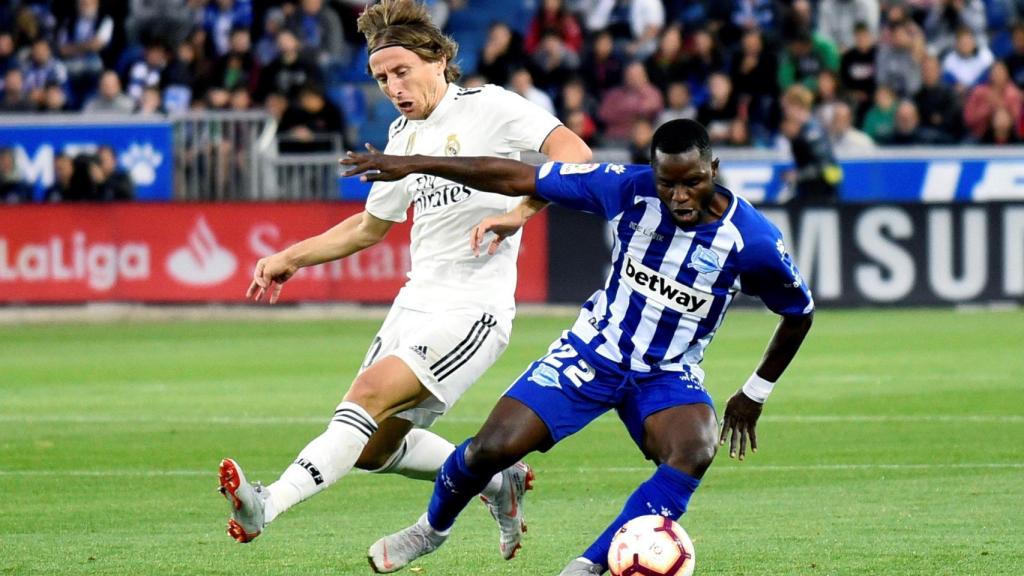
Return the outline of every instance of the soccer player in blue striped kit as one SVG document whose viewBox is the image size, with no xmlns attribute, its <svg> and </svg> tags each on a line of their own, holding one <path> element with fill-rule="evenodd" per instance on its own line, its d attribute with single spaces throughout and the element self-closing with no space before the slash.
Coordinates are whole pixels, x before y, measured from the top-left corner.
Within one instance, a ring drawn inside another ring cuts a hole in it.
<svg viewBox="0 0 1024 576">
<path fill-rule="evenodd" d="M 748 202 L 714 182 L 718 167 L 704 126 L 687 119 L 663 124 L 653 136 L 651 166 L 546 163 L 538 168 L 506 159 L 405 157 L 353 153 L 341 161 L 352 174 L 362 173 L 367 181 L 398 179 L 410 173 L 433 174 L 481 190 L 512 196 L 533 196 L 613 221 L 617 234 L 607 283 L 585 303 L 575 324 L 505 392 L 476 436 L 462 443 L 441 467 L 428 510 L 415 525 L 377 541 L 368 551 L 372 566 L 379 572 L 392 572 L 443 544 L 458 514 L 494 474 L 536 450 L 545 451 L 610 409 L 615 409 L 639 448 L 658 468 L 628 499 L 621 513 L 580 557 L 570 562 L 560 576 L 603 574 L 610 541 L 618 527 L 634 517 L 654 513 L 676 519 L 682 515 L 721 443 L 729 442 L 730 457 L 744 458 L 748 447 L 757 450 L 755 426 L 766 398 L 798 350 L 811 325 L 814 306 L 811 294 L 786 250 L 779 231 Z M 781 318 L 760 364 L 748 380 L 727 402 L 720 433 L 712 400 L 704 387 L 700 360 L 738 291 L 757 296 Z M 488 230 L 504 238 L 518 229 L 500 216 L 483 221 L 473 232 L 474 247 Z"/>
</svg>

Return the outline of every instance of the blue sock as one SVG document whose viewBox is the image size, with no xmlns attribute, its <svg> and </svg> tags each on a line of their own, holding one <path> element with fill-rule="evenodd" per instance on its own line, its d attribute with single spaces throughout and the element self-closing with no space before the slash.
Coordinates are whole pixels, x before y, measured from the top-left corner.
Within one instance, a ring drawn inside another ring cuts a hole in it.
<svg viewBox="0 0 1024 576">
<path fill-rule="evenodd" d="M 428 507 L 428 521 L 435 530 L 445 531 L 451 528 L 456 518 L 470 501 L 485 488 L 493 475 L 478 476 L 469 470 L 465 461 L 465 450 L 472 439 L 467 439 L 453 451 L 441 467 L 436 480 L 433 494 Z"/>
<path fill-rule="evenodd" d="M 622 512 L 584 553 L 583 557 L 596 564 L 606 567 L 608 552 L 614 535 L 623 524 L 636 517 L 652 514 L 662 515 L 677 520 L 686 510 L 690 497 L 700 484 L 700 480 L 662 463 L 651 477 L 637 488 L 627 500 Z"/>
</svg>

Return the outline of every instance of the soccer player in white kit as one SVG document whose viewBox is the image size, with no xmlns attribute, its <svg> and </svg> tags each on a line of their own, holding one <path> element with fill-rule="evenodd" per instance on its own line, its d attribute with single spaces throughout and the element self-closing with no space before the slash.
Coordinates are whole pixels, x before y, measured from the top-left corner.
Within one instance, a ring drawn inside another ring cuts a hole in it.
<svg viewBox="0 0 1024 576">
<path fill-rule="evenodd" d="M 425 429 L 449 408 L 495 362 L 508 344 L 513 315 L 519 236 L 495 237 L 488 254 L 476 258 L 467 242 L 474 227 L 485 218 L 511 213 L 526 220 L 543 207 L 543 203 L 522 203 L 431 176 L 412 175 L 398 182 L 374 184 L 364 210 L 325 232 L 258 261 L 247 295 L 257 301 L 268 295 L 271 303 L 278 300 L 283 284 L 300 268 L 343 258 L 379 242 L 395 222 L 403 222 L 412 204 L 414 223 L 411 235 L 412 266 L 409 277 L 370 347 L 360 371 L 324 432 L 310 442 L 277 481 L 266 487 L 247 481 L 237 461 L 224 459 L 219 470 L 221 489 L 232 508 L 227 532 L 239 542 L 250 542 L 277 516 L 336 482 L 354 467 L 432 480 L 455 446 Z M 362 13 L 357 24 L 368 40 L 370 73 L 402 115 L 391 125 L 386 152 L 393 154 L 492 156 L 518 159 L 521 151 L 540 151 L 555 160 L 578 162 L 590 160 L 591 149 L 554 117 L 515 94 L 493 85 L 468 90 L 455 85 L 459 70 L 453 63 L 458 46 L 431 22 L 423 5 L 411 0 L 385 0 Z M 495 476 L 483 494 L 500 528 L 500 552 L 508 560 L 516 553 L 524 527 L 521 502 L 533 474 L 525 464 L 520 462 Z"/>
</svg>

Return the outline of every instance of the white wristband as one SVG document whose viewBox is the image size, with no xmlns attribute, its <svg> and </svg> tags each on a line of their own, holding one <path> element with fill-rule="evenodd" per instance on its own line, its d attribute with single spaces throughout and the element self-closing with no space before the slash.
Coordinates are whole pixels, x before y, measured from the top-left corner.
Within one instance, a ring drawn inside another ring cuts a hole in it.
<svg viewBox="0 0 1024 576">
<path fill-rule="evenodd" d="M 755 372 L 750 377 L 742 387 L 742 392 L 752 400 L 759 403 L 764 403 L 774 388 L 775 384 L 761 377 Z"/>
</svg>

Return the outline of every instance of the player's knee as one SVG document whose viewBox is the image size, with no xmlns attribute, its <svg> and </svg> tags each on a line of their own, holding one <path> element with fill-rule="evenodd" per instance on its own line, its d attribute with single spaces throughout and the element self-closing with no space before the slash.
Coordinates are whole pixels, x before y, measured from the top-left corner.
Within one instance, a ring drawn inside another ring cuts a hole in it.
<svg viewBox="0 0 1024 576">
<path fill-rule="evenodd" d="M 345 395 L 344 400 L 357 404 L 369 413 L 371 417 L 379 421 L 384 413 L 392 406 L 393 402 L 385 387 L 375 378 L 364 373 L 357 377 Z"/>
<path fill-rule="evenodd" d="M 666 460 L 665 463 L 676 469 L 698 478 L 702 477 L 712 462 L 717 452 L 717 443 L 713 435 L 705 434 L 692 439 L 673 451 Z"/>
<path fill-rule="evenodd" d="M 495 473 L 514 463 L 518 459 L 513 456 L 506 440 L 500 436 L 494 435 L 478 435 L 471 442 L 467 448 L 465 456 L 467 466 L 477 474 Z"/>
</svg>

